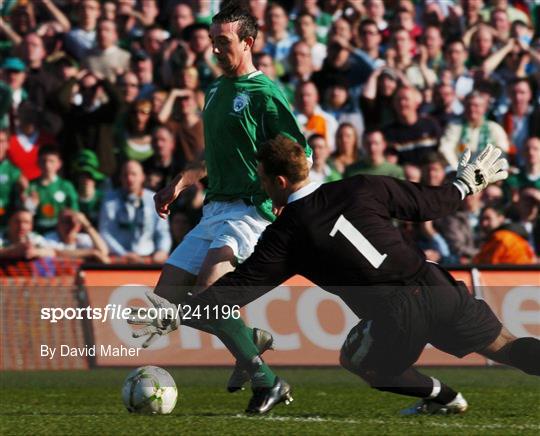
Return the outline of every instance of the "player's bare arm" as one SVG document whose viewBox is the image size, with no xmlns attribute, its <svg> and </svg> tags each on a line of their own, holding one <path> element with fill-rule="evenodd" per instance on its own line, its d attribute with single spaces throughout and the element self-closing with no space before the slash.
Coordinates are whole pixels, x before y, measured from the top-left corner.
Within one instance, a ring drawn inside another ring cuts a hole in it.
<svg viewBox="0 0 540 436">
<path fill-rule="evenodd" d="M 169 184 L 154 195 L 154 199 L 156 211 L 161 218 L 166 219 L 170 212 L 169 207 L 183 191 L 196 183 L 207 175 L 205 161 L 189 164 L 185 170 L 178 174 Z"/>
</svg>

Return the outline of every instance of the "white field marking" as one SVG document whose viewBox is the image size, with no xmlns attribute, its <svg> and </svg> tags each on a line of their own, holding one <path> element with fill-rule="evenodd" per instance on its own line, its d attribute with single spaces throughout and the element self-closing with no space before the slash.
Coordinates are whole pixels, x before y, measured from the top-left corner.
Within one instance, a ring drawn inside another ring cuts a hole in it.
<svg viewBox="0 0 540 436">
<path fill-rule="evenodd" d="M 354 424 L 359 425 L 368 423 L 372 424 L 387 425 L 388 421 L 377 419 L 368 419 L 358 420 L 345 418 L 341 419 L 337 418 L 325 418 L 317 416 L 309 417 L 279 416 L 272 416 L 254 417 L 238 414 L 233 416 L 225 417 L 230 419 L 265 420 L 269 421 L 290 422 L 315 423 L 350 424 Z M 540 430 L 540 425 L 530 424 L 467 424 L 456 422 L 441 422 L 422 420 L 424 421 L 413 421 L 408 417 L 403 416 L 398 425 L 406 424 L 404 425 L 441 427 L 446 428 L 464 428 L 487 429 L 507 429 L 530 430 Z"/>
</svg>

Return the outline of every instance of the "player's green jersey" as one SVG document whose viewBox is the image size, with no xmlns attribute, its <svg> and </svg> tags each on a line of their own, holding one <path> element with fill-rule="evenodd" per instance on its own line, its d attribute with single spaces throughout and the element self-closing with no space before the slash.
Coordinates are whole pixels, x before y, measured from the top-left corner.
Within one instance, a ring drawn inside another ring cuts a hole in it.
<svg viewBox="0 0 540 436">
<path fill-rule="evenodd" d="M 22 172 L 7 159 L 3 159 L 0 163 L 0 231 L 7 225 L 7 219 L 9 211 L 15 207 L 14 201 L 15 201 L 14 195 L 15 186 L 19 179 Z"/>
<path fill-rule="evenodd" d="M 205 143 L 205 156 L 208 174 L 208 185 L 207 200 L 230 201 L 242 199 L 259 207 L 267 218 L 272 218 L 267 214 L 271 209 L 271 204 L 261 187 L 257 174 L 257 161 L 255 156 L 259 146 L 264 142 L 280 134 L 287 135 L 305 147 L 307 156 L 311 157 L 311 150 L 307 145 L 306 141 L 283 93 L 273 82 L 260 71 L 255 72 L 237 78 L 219 77 L 207 90 L 203 115 Z"/>
<path fill-rule="evenodd" d="M 47 185 L 43 184 L 41 177 L 29 183 L 29 192 L 37 191 L 39 198 L 39 202 L 34 219 L 35 228 L 38 232 L 43 233 L 54 229 L 57 223 L 59 214 L 63 209 L 70 208 L 77 211 L 79 210 L 78 197 L 75 189 L 70 181 L 57 177 L 55 180 Z"/>
</svg>

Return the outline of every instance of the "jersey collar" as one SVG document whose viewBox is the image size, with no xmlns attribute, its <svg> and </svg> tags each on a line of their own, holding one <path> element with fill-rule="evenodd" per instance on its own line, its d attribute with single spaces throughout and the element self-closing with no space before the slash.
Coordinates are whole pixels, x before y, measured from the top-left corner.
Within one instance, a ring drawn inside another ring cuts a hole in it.
<svg viewBox="0 0 540 436">
<path fill-rule="evenodd" d="M 321 183 L 315 182 L 311 182 L 298 190 L 289 195 L 287 203 L 288 204 L 305 197 L 309 195 L 319 188 L 321 185 Z"/>
</svg>

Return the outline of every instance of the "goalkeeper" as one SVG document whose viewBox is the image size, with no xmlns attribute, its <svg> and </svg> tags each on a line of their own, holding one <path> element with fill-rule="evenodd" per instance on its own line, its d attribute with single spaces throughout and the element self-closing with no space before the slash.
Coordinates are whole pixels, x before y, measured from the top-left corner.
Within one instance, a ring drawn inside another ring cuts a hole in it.
<svg viewBox="0 0 540 436">
<path fill-rule="evenodd" d="M 433 220 L 455 211 L 465 196 L 479 192 L 489 184 L 507 177 L 505 160 L 500 158 L 500 150 L 490 145 L 471 161 L 469 151 L 462 156 L 455 183 L 437 187 L 430 187 L 381 176 L 359 176 L 323 185 L 309 183 L 307 163 L 301 147 L 288 139 L 281 137 L 264 145 L 260 153 L 259 175 L 274 204 L 285 207 L 278 219 L 266 229 L 251 257 L 208 289 L 186 301 L 192 308 L 216 307 L 234 304 L 244 306 L 296 274 L 301 274 L 325 290 L 339 295 L 361 320 L 350 332 L 342 348 L 341 361 L 344 367 L 361 377 L 375 389 L 421 398 L 420 403 L 402 412 L 408 414 L 431 413 L 462 413 L 469 407 L 463 396 L 439 380 L 426 376 L 412 367 L 427 343 L 458 357 L 477 352 L 495 361 L 513 366 L 531 374 L 540 375 L 540 341 L 533 338 L 515 338 L 502 325 L 486 303 L 473 297 L 462 282 L 456 282 L 448 272 L 436 264 L 426 261 L 424 255 L 405 242 L 400 233 L 392 224 L 392 219 L 416 221 Z M 219 330 L 231 329 L 235 321 L 231 319 L 204 320 Z M 268 394 L 262 404 L 273 406 L 284 398 Z M 157 323 L 147 327 L 146 333 L 169 332 Z M 257 359 L 257 354 L 246 354 L 244 360 Z M 163 303 L 150 296 L 153 303 L 159 307 Z"/>
</svg>

